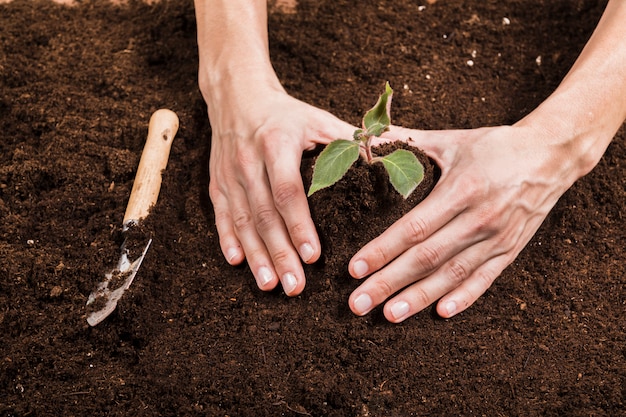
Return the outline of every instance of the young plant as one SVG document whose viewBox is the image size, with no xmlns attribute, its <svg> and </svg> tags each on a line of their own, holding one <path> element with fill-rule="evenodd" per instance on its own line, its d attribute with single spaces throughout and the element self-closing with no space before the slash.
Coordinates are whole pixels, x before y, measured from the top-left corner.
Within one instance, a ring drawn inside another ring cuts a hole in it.
<svg viewBox="0 0 626 417">
<path fill-rule="evenodd" d="M 338 139 L 328 144 L 318 156 L 314 167 L 312 183 L 307 196 L 309 196 L 321 189 L 331 186 L 341 179 L 360 155 L 369 163 L 381 162 L 387 171 L 392 186 L 406 199 L 415 189 L 423 179 L 424 169 L 414 153 L 403 149 L 399 149 L 390 154 L 382 156 L 373 155 L 371 142 L 373 137 L 377 137 L 389 129 L 390 121 L 390 109 L 393 91 L 387 81 L 384 93 L 380 96 L 376 105 L 365 114 L 362 123 L 363 128 L 355 130 L 352 140 L 344 139 Z"/>
</svg>

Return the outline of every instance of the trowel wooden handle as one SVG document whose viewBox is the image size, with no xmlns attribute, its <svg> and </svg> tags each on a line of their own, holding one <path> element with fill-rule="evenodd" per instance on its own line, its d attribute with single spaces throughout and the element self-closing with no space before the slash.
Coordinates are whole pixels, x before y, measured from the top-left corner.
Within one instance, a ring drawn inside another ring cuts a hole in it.
<svg viewBox="0 0 626 417">
<path fill-rule="evenodd" d="M 129 200 L 123 220 L 125 226 L 132 221 L 139 221 L 146 217 L 150 209 L 157 201 L 162 181 L 162 171 L 166 168 L 172 143 L 179 126 L 179 119 L 175 113 L 166 109 L 161 109 L 154 112 L 150 119 L 147 138 L 141 157 Z"/>
</svg>

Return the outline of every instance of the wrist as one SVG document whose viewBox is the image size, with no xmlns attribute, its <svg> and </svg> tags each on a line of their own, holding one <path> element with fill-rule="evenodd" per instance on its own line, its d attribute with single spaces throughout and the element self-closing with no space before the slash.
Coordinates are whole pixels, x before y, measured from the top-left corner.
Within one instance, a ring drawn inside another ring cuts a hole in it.
<svg viewBox="0 0 626 417">
<path fill-rule="evenodd" d="M 226 70 L 227 67 L 209 70 L 201 66 L 199 73 L 199 82 L 200 90 L 207 106 L 208 116 L 214 133 L 227 134 L 242 130 L 252 131 L 259 127 L 263 119 L 259 119 L 271 98 L 277 94 L 287 94 L 272 69 L 268 70 L 254 65 L 245 68 L 240 67 L 235 70 Z"/>
<path fill-rule="evenodd" d="M 626 48 L 620 47 L 614 39 L 623 39 L 626 34 L 626 2 L 617 0 L 609 2 L 599 23 L 587 44 L 572 67 L 555 92 L 535 110 L 517 124 L 521 126 L 532 126 L 548 134 L 542 137 L 548 142 L 558 145 L 563 162 L 573 165 L 572 171 L 577 179 L 585 175 L 595 167 L 626 117 L 626 100 L 624 94 L 626 90 Z"/>
<path fill-rule="evenodd" d="M 254 63 L 256 62 L 238 62 L 225 60 L 227 61 L 222 65 L 207 65 L 202 62 L 200 64 L 198 74 L 198 82 L 200 91 L 207 105 L 222 103 L 230 99 L 240 91 L 245 95 L 253 96 L 258 91 L 284 91 L 282 86 L 270 63 L 266 62 Z"/>
<path fill-rule="evenodd" d="M 571 184 L 591 171 L 598 163 L 621 124 L 621 120 L 611 117 L 608 113 L 590 110 L 579 104 L 585 99 L 573 100 L 564 96 L 560 98 L 557 92 L 531 113 L 516 124 L 516 126 L 530 128 L 535 136 L 540 139 L 540 143 L 546 150 L 551 163 L 562 168 L 561 176 Z"/>
<path fill-rule="evenodd" d="M 258 86 L 267 86 L 273 88 L 281 88 L 271 63 L 267 30 L 267 0 L 217 0 L 211 1 L 195 0 L 199 61 L 198 83 L 202 94 L 208 105 L 212 102 L 219 104 L 229 95 L 240 90 L 244 90 Z"/>
</svg>

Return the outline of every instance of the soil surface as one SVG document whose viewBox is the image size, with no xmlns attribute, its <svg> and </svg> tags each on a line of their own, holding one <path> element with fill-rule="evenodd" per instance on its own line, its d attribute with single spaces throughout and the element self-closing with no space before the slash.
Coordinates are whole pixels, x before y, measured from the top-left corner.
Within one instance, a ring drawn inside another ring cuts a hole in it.
<svg viewBox="0 0 626 417">
<path fill-rule="evenodd" d="M 231 268 L 221 255 L 207 188 L 210 127 L 196 81 L 197 55 L 192 1 L 166 1 L 150 5 L 135 1 L 116 6 L 104 1 L 79 2 L 73 7 L 42 1 L 18 1 L 0 4 L 0 277 L 0 416 L 463 416 L 614 416 L 626 414 L 626 229 L 624 220 L 626 168 L 625 132 L 622 128 L 596 169 L 564 195 L 528 246 L 474 307 L 448 321 L 425 311 L 397 326 L 385 321 L 379 309 L 365 317 L 356 317 L 347 308 L 347 296 L 357 285 L 342 265 L 358 247 L 324 255 L 324 261 L 308 269 L 308 285 L 302 295 L 289 299 L 281 291 L 259 292 L 247 266 Z M 375 101 L 387 79 L 394 89 L 394 123 L 429 129 L 464 128 L 513 123 L 537 106 L 559 83 L 593 31 L 606 2 L 592 0 L 430 1 L 398 0 L 369 1 L 305 0 L 293 8 L 274 7 L 271 16 L 271 58 L 288 92 L 356 124 Z M 163 107 L 173 109 L 181 119 L 158 203 L 141 228 L 153 242 L 133 283 L 110 318 L 93 328 L 86 323 L 86 299 L 119 257 L 121 223 L 152 112 Z"/>
<path fill-rule="evenodd" d="M 406 149 L 414 153 L 424 168 L 424 178 L 410 195 L 405 200 L 391 185 L 388 175 L 381 162 L 369 164 L 360 157 L 339 181 L 330 187 L 319 190 L 309 197 L 309 207 L 322 244 L 322 255 L 318 261 L 311 265 L 304 265 L 306 276 L 316 276 L 315 280 L 330 283 L 352 281 L 347 270 L 347 265 L 355 250 L 363 246 L 381 234 L 390 226 L 424 199 L 433 189 L 440 174 L 440 170 L 430 158 L 419 149 L 402 142 L 394 142 L 372 147 L 373 156 L 384 156 L 398 149 Z M 306 191 L 310 186 L 317 155 L 313 153 L 304 156 L 301 166 L 302 175 Z M 336 293 L 337 287 L 330 290 Z"/>
</svg>

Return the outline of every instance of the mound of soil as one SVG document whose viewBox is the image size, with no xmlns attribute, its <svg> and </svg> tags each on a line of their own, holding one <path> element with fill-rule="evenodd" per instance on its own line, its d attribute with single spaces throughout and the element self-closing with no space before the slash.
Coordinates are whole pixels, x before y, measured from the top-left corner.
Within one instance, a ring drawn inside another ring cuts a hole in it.
<svg viewBox="0 0 626 417">
<path fill-rule="evenodd" d="M 309 270 L 307 289 L 298 297 L 258 291 L 248 267 L 231 267 L 222 258 L 207 190 L 210 125 L 196 82 L 197 60 L 193 3 L 181 0 L 115 5 L 102 1 L 80 2 L 72 8 L 41 0 L 0 3 L 0 262 L 0 415 L 184 416 L 346 416 L 471 415 L 614 416 L 626 413 L 626 235 L 624 221 L 626 164 L 625 131 L 621 130 L 596 169 L 565 194 L 526 249 L 471 309 L 448 321 L 423 312 L 397 326 L 386 322 L 379 309 L 365 317 L 356 317 L 347 308 L 347 296 L 357 283 L 337 268 L 337 277 Z M 288 92 L 357 125 L 387 79 L 394 88 L 394 123 L 427 129 L 464 128 L 513 123 L 532 110 L 556 87 L 593 31 L 606 2 L 593 0 L 424 1 L 402 0 L 369 1 L 301 0 L 294 11 L 276 7 L 270 17 L 272 59 Z M 110 317 L 93 329 L 85 322 L 87 297 L 118 257 L 121 222 L 153 110 L 164 107 L 174 110 L 181 120 L 157 205 L 141 227 L 154 240 L 134 282 Z M 357 248 L 338 254 L 346 260 Z"/>
<path fill-rule="evenodd" d="M 397 149 L 406 149 L 414 153 L 424 168 L 424 178 L 412 193 L 405 200 L 391 185 L 388 174 L 381 163 L 368 164 L 360 157 L 339 181 L 330 187 L 319 190 L 309 197 L 309 206 L 322 246 L 322 254 L 318 262 L 311 265 L 305 265 L 306 276 L 327 276 L 327 280 L 350 282 L 347 265 L 354 252 L 381 234 L 390 226 L 424 199 L 433 189 L 440 175 L 440 170 L 432 160 L 419 149 L 401 142 L 372 147 L 373 155 L 383 156 L 391 153 Z M 301 167 L 305 190 L 309 190 L 317 155 L 304 155 Z"/>
</svg>

